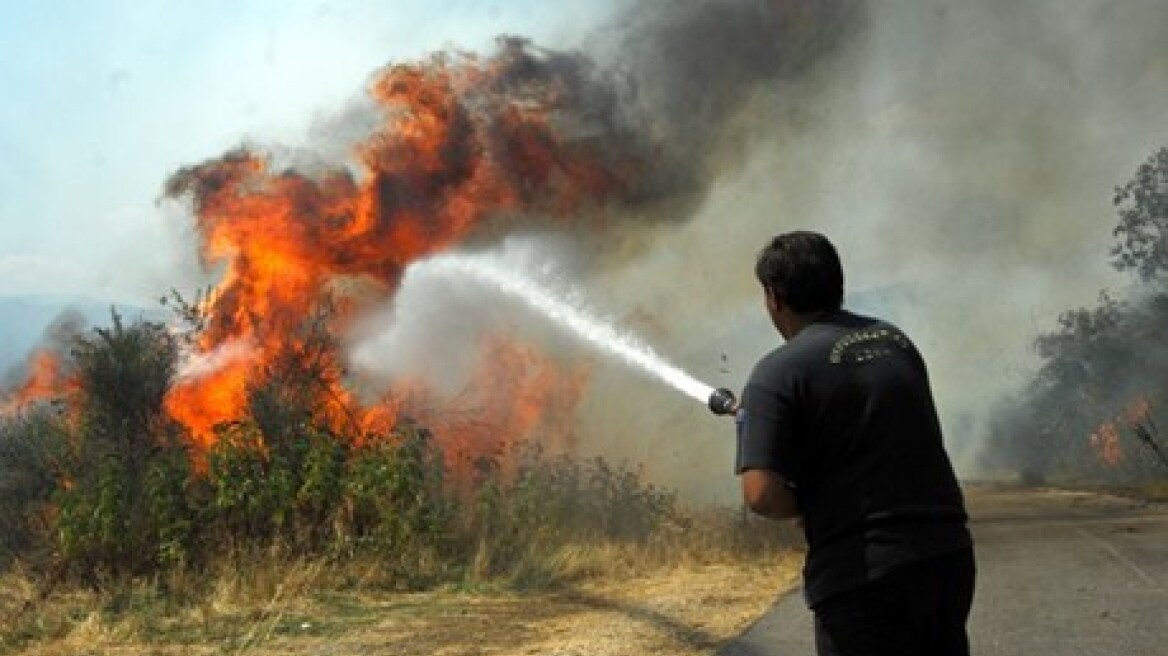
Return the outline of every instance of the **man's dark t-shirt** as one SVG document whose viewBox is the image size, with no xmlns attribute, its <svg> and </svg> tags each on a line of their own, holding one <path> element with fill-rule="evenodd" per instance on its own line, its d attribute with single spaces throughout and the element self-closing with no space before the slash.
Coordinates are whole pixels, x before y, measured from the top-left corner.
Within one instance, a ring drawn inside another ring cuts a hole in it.
<svg viewBox="0 0 1168 656">
<path fill-rule="evenodd" d="M 944 447 L 924 361 L 908 338 L 891 324 L 840 310 L 807 326 L 787 343 L 768 354 L 756 366 L 743 394 L 739 428 L 738 471 L 765 469 L 779 473 L 791 487 L 803 518 L 809 550 L 804 572 L 805 595 L 812 606 L 834 594 L 863 585 L 902 565 L 927 559 L 972 546 L 961 492 Z"/>
</svg>

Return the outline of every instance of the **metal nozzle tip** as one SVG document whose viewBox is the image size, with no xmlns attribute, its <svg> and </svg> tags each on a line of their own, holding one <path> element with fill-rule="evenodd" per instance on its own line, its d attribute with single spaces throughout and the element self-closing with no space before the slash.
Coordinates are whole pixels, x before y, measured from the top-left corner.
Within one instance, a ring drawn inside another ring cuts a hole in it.
<svg viewBox="0 0 1168 656">
<path fill-rule="evenodd" d="M 733 392 L 725 388 L 718 388 L 711 393 L 708 402 L 709 409 L 714 413 L 720 415 L 730 415 L 736 413 L 738 404 L 737 400 Z"/>
</svg>

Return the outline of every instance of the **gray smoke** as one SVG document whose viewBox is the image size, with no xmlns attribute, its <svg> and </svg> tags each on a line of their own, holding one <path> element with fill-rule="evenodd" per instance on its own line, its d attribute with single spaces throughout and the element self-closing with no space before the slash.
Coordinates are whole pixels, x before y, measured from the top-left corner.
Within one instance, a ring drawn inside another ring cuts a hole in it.
<svg viewBox="0 0 1168 656">
<path fill-rule="evenodd" d="M 614 21 L 610 31 L 593 43 L 600 59 L 612 59 L 612 65 L 630 75 L 639 93 L 638 98 L 663 149 L 660 155 L 669 172 L 664 182 L 673 212 L 690 213 L 713 182 L 740 163 L 746 146 L 737 115 L 759 90 L 783 88 L 785 83 L 803 78 L 845 46 L 864 22 L 863 5 L 855 0 L 829 0 L 811 3 L 800 0 L 684 0 L 670 3 L 638 3 Z"/>
<path fill-rule="evenodd" d="M 770 235 L 806 227 L 827 232 L 842 250 L 853 307 L 890 317 L 914 336 L 929 362 L 952 453 L 964 475 L 974 475 L 994 402 L 1019 390 L 1036 364 L 1031 341 L 1065 309 L 1093 303 L 1101 288 L 1123 284 L 1106 262 L 1115 220 L 1110 193 L 1165 135 L 1160 113 L 1168 100 L 1168 4 L 1147 0 L 1118 4 L 1097 0 L 964 3 L 944 0 L 888 0 L 848 14 L 832 47 L 775 76 L 695 67 L 693 58 L 661 56 L 654 65 L 678 64 L 672 75 L 639 77 L 643 89 L 663 78 L 664 90 L 644 93 L 648 97 L 692 99 L 676 105 L 666 131 L 676 135 L 702 133 L 682 151 L 707 154 L 699 171 L 710 192 L 696 201 L 690 220 L 677 228 L 632 234 L 611 251 L 638 254 L 598 274 L 594 289 L 630 311 L 650 342 L 710 383 L 740 387 L 756 357 L 779 342 L 765 318 L 752 272 L 754 254 Z M 679 485 L 706 494 L 730 493 L 730 429 L 664 393 L 632 392 L 606 379 L 604 397 L 586 418 L 595 433 L 649 461 Z M 653 25 L 675 25 L 729 3 L 690 3 L 691 15 L 663 5 Z M 720 44 L 751 43 L 736 20 L 723 28 L 713 20 L 702 25 L 703 33 L 735 35 Z M 735 99 L 705 113 L 700 100 L 708 95 Z M 634 34 L 629 42 L 660 43 Z"/>
<path fill-rule="evenodd" d="M 1168 6 L 1157 0 L 1010 1 L 886 0 L 880 3 L 729 0 L 632 3 L 585 47 L 602 69 L 615 71 L 631 80 L 631 115 L 643 116 L 659 150 L 653 186 L 642 203 L 613 208 L 615 229 L 588 232 L 575 246 L 580 281 L 599 307 L 624 309 L 620 321 L 661 353 L 709 384 L 740 389 L 757 357 L 780 342 L 765 316 L 752 271 L 755 253 L 768 238 L 781 231 L 804 228 L 825 231 L 836 243 L 844 259 L 851 307 L 895 320 L 914 338 L 929 362 L 949 445 L 963 474 L 973 476 L 996 400 L 1018 392 L 1036 365 L 1031 343 L 1065 309 L 1093 303 L 1101 288 L 1123 283 L 1107 264 L 1114 218 L 1110 193 L 1165 135 L 1160 114 L 1168 97 Z M 645 463 L 663 482 L 702 497 L 732 498 L 732 428 L 699 405 L 620 367 L 599 367 L 580 423 L 591 449 Z"/>
</svg>

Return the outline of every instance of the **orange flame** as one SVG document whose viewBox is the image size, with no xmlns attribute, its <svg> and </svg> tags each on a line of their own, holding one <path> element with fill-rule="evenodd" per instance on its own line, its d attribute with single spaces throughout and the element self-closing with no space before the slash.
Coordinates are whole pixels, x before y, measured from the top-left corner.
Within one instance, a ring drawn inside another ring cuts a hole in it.
<svg viewBox="0 0 1168 656">
<path fill-rule="evenodd" d="M 1133 427 L 1144 423 L 1149 420 L 1151 411 L 1151 405 L 1147 396 L 1141 396 L 1126 407 L 1124 415 L 1128 424 Z"/>
<path fill-rule="evenodd" d="M 58 356 L 48 350 L 38 350 L 31 355 L 28 364 L 28 373 L 23 383 L 0 398 L 0 416 L 14 414 L 35 403 L 54 398 L 76 389 L 78 384 L 76 380 L 64 372 L 61 360 Z"/>
<path fill-rule="evenodd" d="M 1114 422 L 1109 421 L 1104 423 L 1089 438 L 1090 445 L 1103 463 L 1111 467 L 1117 466 L 1123 460 L 1123 452 L 1119 440 L 1119 434 Z"/>
<path fill-rule="evenodd" d="M 575 410 L 582 399 L 591 373 L 589 363 L 561 361 L 538 347 L 499 334 L 483 338 L 479 360 L 468 388 L 456 399 L 436 404 L 433 396 L 419 390 L 400 412 L 430 429 L 443 447 L 448 465 L 454 472 L 463 473 L 476 457 L 484 455 L 498 456 L 505 467 L 510 447 L 535 439 L 553 451 L 570 451 L 575 445 Z"/>
<path fill-rule="evenodd" d="M 534 437 L 539 432 L 541 441 L 563 448 L 571 446 L 574 436 L 573 411 L 581 399 L 588 379 L 589 369 L 585 365 L 558 362 L 533 345 L 523 344 L 501 336 L 486 337 L 483 357 L 474 376 L 475 383 L 479 388 L 477 396 L 485 411 L 481 418 L 483 429 L 498 432 L 502 438 L 516 441 Z M 475 443 L 484 443 L 485 435 L 471 438 Z"/>
<path fill-rule="evenodd" d="M 172 387 L 165 399 L 165 406 L 170 415 L 188 428 L 199 446 L 208 447 L 213 443 L 214 429 L 216 425 L 240 418 L 239 410 L 247 405 L 247 389 L 251 373 L 251 364 L 246 362 L 236 362 L 222 367 L 196 382 L 184 381 Z"/>
<path fill-rule="evenodd" d="M 341 295 L 350 301 L 330 318 L 329 333 L 339 335 L 364 303 L 394 293 L 405 268 L 414 260 L 460 244 L 502 216 L 535 215 L 566 218 L 632 190 L 641 162 L 638 140 L 591 129 L 584 138 L 567 133 L 568 127 L 599 120 L 593 97 L 596 84 L 583 62 L 566 55 L 534 56 L 520 40 L 503 40 L 499 52 L 490 58 L 437 56 L 425 63 L 387 67 L 375 77 L 369 92 L 385 113 L 381 128 L 355 148 L 357 175 L 342 167 L 313 174 L 274 169 L 271 158 L 243 149 L 176 173 L 167 184 L 167 196 L 192 198 L 205 263 L 223 266 L 223 277 L 206 302 L 206 325 L 198 335 L 197 354 L 208 357 L 231 343 L 247 343 L 251 348 L 212 371 L 178 380 L 165 401 L 168 412 L 189 429 L 197 443 L 205 447 L 214 443 L 216 425 L 248 416 L 248 394 L 269 379 L 276 360 L 303 350 L 302 325 L 324 299 Z M 486 420 L 514 439 L 531 433 L 555 407 L 547 398 L 579 394 L 577 373 L 559 371 L 528 348 L 496 342 L 490 346 L 482 400 L 493 409 Z M 401 408 L 392 398 L 377 408 L 362 407 L 345 385 L 343 364 L 335 351 L 328 353 L 317 394 L 335 428 L 393 425 Z M 496 370 L 512 372 L 502 385 Z"/>
</svg>

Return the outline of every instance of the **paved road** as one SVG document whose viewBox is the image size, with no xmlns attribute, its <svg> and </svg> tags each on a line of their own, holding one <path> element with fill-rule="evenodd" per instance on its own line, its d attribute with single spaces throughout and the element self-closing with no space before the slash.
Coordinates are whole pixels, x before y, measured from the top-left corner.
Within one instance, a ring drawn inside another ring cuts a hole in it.
<svg viewBox="0 0 1168 656">
<path fill-rule="evenodd" d="M 970 626 L 972 653 L 982 656 L 1168 656 L 1168 507 L 1097 495 L 1041 490 L 970 490 L 969 496 L 979 567 L 977 591 Z M 794 656 L 814 654 L 809 614 L 798 590 L 786 595 L 752 629 L 721 653 L 725 656 Z"/>
</svg>

